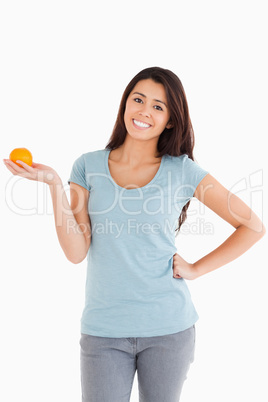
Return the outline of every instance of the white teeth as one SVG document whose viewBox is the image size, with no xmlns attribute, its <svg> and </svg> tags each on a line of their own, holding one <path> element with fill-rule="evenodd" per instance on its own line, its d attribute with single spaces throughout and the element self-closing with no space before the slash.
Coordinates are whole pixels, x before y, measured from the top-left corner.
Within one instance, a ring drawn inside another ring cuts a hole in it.
<svg viewBox="0 0 268 402">
<path fill-rule="evenodd" d="M 150 127 L 150 125 L 136 120 L 134 118 L 134 122 L 137 126 L 141 127 L 146 128 Z"/>
</svg>

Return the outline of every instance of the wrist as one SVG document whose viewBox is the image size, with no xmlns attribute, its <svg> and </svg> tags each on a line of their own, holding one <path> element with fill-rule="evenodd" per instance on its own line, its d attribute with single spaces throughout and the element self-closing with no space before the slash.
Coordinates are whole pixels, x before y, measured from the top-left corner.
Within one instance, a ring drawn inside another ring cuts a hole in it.
<svg viewBox="0 0 268 402">
<path fill-rule="evenodd" d="M 56 185 L 62 184 L 62 181 L 60 177 L 55 173 L 48 173 L 46 177 L 45 183 L 52 187 Z"/>
<path fill-rule="evenodd" d="M 198 266 L 196 262 L 194 263 L 192 263 L 191 266 L 193 273 L 193 279 L 197 279 L 198 278 L 202 275 L 199 269 L 198 270 Z"/>
</svg>

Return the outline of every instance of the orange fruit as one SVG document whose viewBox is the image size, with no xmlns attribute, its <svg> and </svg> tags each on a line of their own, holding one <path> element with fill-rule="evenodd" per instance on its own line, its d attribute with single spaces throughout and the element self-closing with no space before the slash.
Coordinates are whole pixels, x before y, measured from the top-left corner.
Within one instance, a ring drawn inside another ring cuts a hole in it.
<svg viewBox="0 0 268 402">
<path fill-rule="evenodd" d="M 20 161 L 24 162 L 30 166 L 32 165 L 33 158 L 31 153 L 28 149 L 24 148 L 16 148 L 12 150 L 9 156 L 9 159 L 18 165 L 18 166 L 23 167 L 21 164 L 15 162 L 18 160 L 22 160 Z"/>
</svg>

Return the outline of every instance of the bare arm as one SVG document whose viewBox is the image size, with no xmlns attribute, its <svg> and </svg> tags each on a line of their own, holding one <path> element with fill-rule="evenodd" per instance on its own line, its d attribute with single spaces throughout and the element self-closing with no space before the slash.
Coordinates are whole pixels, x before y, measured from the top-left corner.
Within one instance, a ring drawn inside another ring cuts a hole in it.
<svg viewBox="0 0 268 402">
<path fill-rule="evenodd" d="M 186 279 L 194 279 L 212 271 L 232 261 L 240 256 L 244 253 L 258 241 L 263 237 L 266 232 L 265 228 L 262 222 L 254 212 L 238 197 L 229 191 L 223 186 L 212 176 L 208 173 L 197 187 L 194 195 L 197 199 L 234 227 L 235 231 L 218 247 L 191 265 L 184 260 L 176 253 L 174 256 L 174 277 L 178 278 L 182 277 Z"/>
<path fill-rule="evenodd" d="M 70 184 L 70 191 L 71 204 L 70 206 L 60 178 L 49 185 L 52 198 L 56 230 L 59 242 L 68 260 L 75 264 L 82 262 L 86 256 L 91 242 L 91 230 L 90 219 L 87 210 L 89 195 L 89 191 L 78 185 L 73 183 Z"/>
<path fill-rule="evenodd" d="M 72 183 L 70 187 L 71 205 L 70 205 L 63 187 L 62 181 L 55 171 L 51 167 L 41 164 L 33 163 L 31 167 L 20 160 L 20 164 L 24 167 L 20 167 L 12 161 L 5 159 L 4 161 L 6 166 L 13 175 L 17 175 L 31 180 L 43 182 L 49 185 L 53 206 L 55 225 L 59 242 L 68 260 L 75 264 L 80 263 L 86 256 L 90 245 L 91 237 L 91 230 L 90 219 L 87 210 L 89 195 L 89 191 L 79 185 Z"/>
</svg>

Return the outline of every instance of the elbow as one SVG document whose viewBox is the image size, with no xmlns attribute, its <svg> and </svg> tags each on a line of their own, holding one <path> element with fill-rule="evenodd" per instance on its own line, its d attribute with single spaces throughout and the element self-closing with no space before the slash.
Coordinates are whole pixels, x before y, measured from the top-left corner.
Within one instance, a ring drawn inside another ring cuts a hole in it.
<svg viewBox="0 0 268 402">
<path fill-rule="evenodd" d="M 261 239 L 266 233 L 266 229 L 263 223 L 259 220 L 256 224 L 251 226 L 251 227 L 247 225 L 242 224 L 237 227 L 236 230 L 239 227 L 246 227 L 247 229 L 251 229 L 257 239 Z"/>
<path fill-rule="evenodd" d="M 66 254 L 66 256 L 68 260 L 69 261 L 74 264 L 78 264 L 82 262 L 85 258 L 87 256 L 80 257 L 82 256 L 67 256 Z"/>
<path fill-rule="evenodd" d="M 256 231 L 258 232 L 259 236 L 259 238 L 262 238 L 266 233 L 266 229 L 263 223 L 261 221 L 260 224 Z"/>
<path fill-rule="evenodd" d="M 68 260 L 74 264 L 78 264 L 82 262 L 84 260 L 83 259 L 79 260 Z"/>
<path fill-rule="evenodd" d="M 68 260 L 74 264 L 78 264 L 82 262 L 86 257 L 88 253 L 88 251 L 90 247 L 90 243 L 88 243 L 86 248 L 82 250 L 81 249 L 79 253 L 77 249 L 72 251 L 68 249 L 68 253 L 66 250 L 65 254 Z"/>
<path fill-rule="evenodd" d="M 266 229 L 264 225 L 262 224 L 260 229 L 259 227 L 257 231 L 256 229 L 256 232 L 257 240 L 260 240 L 266 233 Z"/>
</svg>

